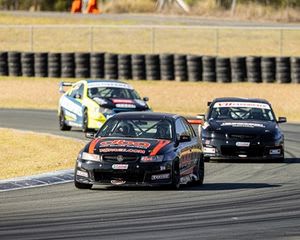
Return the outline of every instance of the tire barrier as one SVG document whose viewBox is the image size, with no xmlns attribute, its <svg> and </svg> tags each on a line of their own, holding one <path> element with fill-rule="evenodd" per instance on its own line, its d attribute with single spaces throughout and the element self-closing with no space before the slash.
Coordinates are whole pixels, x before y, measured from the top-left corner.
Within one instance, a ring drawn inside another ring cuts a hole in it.
<svg viewBox="0 0 300 240">
<path fill-rule="evenodd" d="M 21 52 L 21 68 L 22 76 L 31 77 L 35 76 L 34 75 L 34 53 L 27 52 L 23 52 L 22 54 Z"/>
<path fill-rule="evenodd" d="M 131 55 L 129 54 L 119 54 L 118 57 L 118 73 L 119 77 L 117 77 L 121 80 L 125 80 L 132 79 L 131 59 Z"/>
<path fill-rule="evenodd" d="M 246 60 L 246 58 L 244 57 L 233 57 L 230 59 L 231 69 L 231 81 L 234 82 L 246 82 L 247 80 Z"/>
<path fill-rule="evenodd" d="M 90 76 L 90 53 L 75 53 L 75 77 L 78 78 L 89 78 Z"/>
<path fill-rule="evenodd" d="M 90 72 L 91 78 L 104 78 L 104 53 L 91 53 L 90 56 Z"/>
<path fill-rule="evenodd" d="M 201 56 L 193 55 L 189 55 L 186 57 L 187 65 L 187 77 L 189 81 L 195 82 L 202 81 L 202 58 Z"/>
<path fill-rule="evenodd" d="M 229 58 L 217 57 L 216 60 L 216 76 L 217 82 L 226 83 L 227 83 L 231 82 L 231 73 L 230 60 Z"/>
<path fill-rule="evenodd" d="M 145 80 L 146 78 L 146 70 L 145 59 L 145 55 L 139 54 L 134 54 L 131 56 L 131 60 L 132 78 L 134 80 Z"/>
<path fill-rule="evenodd" d="M 7 61 L 8 56 L 7 52 L 0 52 L 0 76 L 8 76 L 8 59 Z"/>
<path fill-rule="evenodd" d="M 262 57 L 261 60 L 261 70 L 262 82 L 268 83 L 272 83 L 276 81 L 276 66 L 275 57 Z"/>
<path fill-rule="evenodd" d="M 73 53 L 61 53 L 61 77 L 66 78 L 74 78 L 75 76 L 75 54 Z"/>
<path fill-rule="evenodd" d="M 262 82 L 261 75 L 261 58 L 259 57 L 254 56 L 250 56 L 246 58 L 246 64 L 247 74 L 247 78 L 248 82 L 257 83 L 258 83 Z"/>
<path fill-rule="evenodd" d="M 9 76 L 20 76 L 22 75 L 21 68 L 21 53 L 19 52 L 8 52 L 8 58 L 7 56 L 8 66 L 8 70 Z"/>
<path fill-rule="evenodd" d="M 291 81 L 291 77 L 290 58 L 288 57 L 277 57 L 276 60 L 276 76 L 277 82 L 282 83 L 290 83 Z"/>
<path fill-rule="evenodd" d="M 34 56 L 34 76 L 39 77 L 47 77 L 48 75 L 48 53 L 42 52 L 40 53 L 35 53 Z"/>
<path fill-rule="evenodd" d="M 159 55 L 155 54 L 150 54 L 145 56 L 146 74 L 146 79 L 149 80 L 160 80 L 160 60 Z"/>
<path fill-rule="evenodd" d="M 61 77 L 61 54 L 59 53 L 49 53 L 48 56 L 48 76 L 50 77 L 57 78 Z"/>
<path fill-rule="evenodd" d="M 118 56 L 117 54 L 109 53 L 105 53 L 104 58 L 104 68 L 105 78 L 108 79 L 118 79 Z"/>
<path fill-rule="evenodd" d="M 291 77 L 292 83 L 300 83 L 300 57 L 292 57 L 291 60 Z"/>
<path fill-rule="evenodd" d="M 228 58 L 224 57 L 204 56 L 196 55 L 174 54 L 167 53 L 161 54 L 120 54 L 99 52 L 93 53 L 83 52 L 71 53 L 53 53 L 39 52 L 35 53 L 29 52 L 5 51 L 0 53 L 0 76 L 14 76 L 68 78 L 115 79 L 126 80 L 155 80 L 184 81 L 199 82 L 197 81 L 227 83 L 232 82 L 273 83 L 300 83 L 300 57 L 290 57 L 248 56 L 246 57 L 240 56 Z"/>
<path fill-rule="evenodd" d="M 217 78 L 216 80 L 216 58 L 211 56 L 203 56 L 202 59 L 202 64 L 203 70 L 202 77 L 203 81 L 208 82 L 216 82 Z"/>
</svg>

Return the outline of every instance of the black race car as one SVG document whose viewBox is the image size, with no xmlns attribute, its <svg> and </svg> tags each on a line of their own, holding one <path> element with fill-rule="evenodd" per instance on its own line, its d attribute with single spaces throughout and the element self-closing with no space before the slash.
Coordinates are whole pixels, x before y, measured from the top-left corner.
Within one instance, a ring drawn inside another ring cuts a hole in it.
<svg viewBox="0 0 300 240">
<path fill-rule="evenodd" d="M 191 183 L 199 185 L 203 184 L 204 172 L 204 162 L 200 139 L 197 136 L 194 130 L 185 118 L 177 115 L 158 113 L 133 113 L 120 113 L 108 119 L 95 135 L 93 140 L 87 144 L 79 154 L 76 162 L 74 183 L 76 187 L 81 189 L 85 188 L 90 189 L 93 184 L 126 185 L 140 185 L 144 186 L 167 185 L 174 189 L 178 189 L 180 184 Z M 87 133 L 90 137 L 93 133 Z"/>
<path fill-rule="evenodd" d="M 202 141 L 204 156 L 206 160 L 213 159 L 273 159 L 284 160 L 284 137 L 277 123 L 286 122 L 286 117 L 281 117 L 277 120 L 270 104 L 267 100 L 260 99 L 230 98 L 218 98 L 211 102 L 207 103 L 209 107 L 206 116 L 203 116 L 204 120 L 204 124 L 199 127 L 199 133 Z"/>
</svg>

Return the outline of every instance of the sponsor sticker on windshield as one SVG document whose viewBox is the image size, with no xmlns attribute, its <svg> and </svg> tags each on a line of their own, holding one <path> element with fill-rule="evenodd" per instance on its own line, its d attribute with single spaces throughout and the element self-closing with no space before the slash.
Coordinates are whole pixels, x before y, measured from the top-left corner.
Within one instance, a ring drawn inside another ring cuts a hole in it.
<svg viewBox="0 0 300 240">
<path fill-rule="evenodd" d="M 228 107 L 228 108 L 235 107 L 255 108 L 264 109 L 270 109 L 270 107 L 269 105 L 264 103 L 248 102 L 216 102 L 213 107 L 213 108 Z"/>
<path fill-rule="evenodd" d="M 91 82 L 93 83 L 88 83 L 88 88 L 101 87 L 107 87 L 118 88 L 133 89 L 133 87 L 127 84 L 123 83 L 107 82 Z"/>
</svg>

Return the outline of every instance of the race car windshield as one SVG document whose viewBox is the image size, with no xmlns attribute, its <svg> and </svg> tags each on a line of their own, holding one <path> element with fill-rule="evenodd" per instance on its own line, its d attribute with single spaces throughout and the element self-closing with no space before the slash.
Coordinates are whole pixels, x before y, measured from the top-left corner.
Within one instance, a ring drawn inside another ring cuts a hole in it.
<svg viewBox="0 0 300 240">
<path fill-rule="evenodd" d="M 135 119 L 125 119 L 111 120 L 110 118 L 98 132 L 97 137 L 129 137 L 138 138 L 165 139 L 172 140 L 172 125 L 170 121 L 164 120 L 157 120 Z"/>
<path fill-rule="evenodd" d="M 267 121 L 275 121 L 275 118 L 270 106 L 266 104 L 261 106 L 262 105 L 255 105 L 251 106 L 251 105 L 247 106 L 242 104 L 233 104 L 231 107 L 230 104 L 226 105 L 222 104 L 215 104 L 212 109 L 208 117 L 217 120 L 246 120 Z"/>
<path fill-rule="evenodd" d="M 91 98 L 99 97 L 100 98 L 109 98 L 128 99 L 140 99 L 140 97 L 135 90 L 131 89 L 124 88 L 108 87 L 91 87 L 93 88 L 88 88 L 88 96 Z"/>
</svg>

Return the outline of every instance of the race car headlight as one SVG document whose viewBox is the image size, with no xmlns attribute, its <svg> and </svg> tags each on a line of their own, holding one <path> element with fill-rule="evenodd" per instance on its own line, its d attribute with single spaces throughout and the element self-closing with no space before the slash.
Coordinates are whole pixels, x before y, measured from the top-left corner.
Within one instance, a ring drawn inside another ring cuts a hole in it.
<svg viewBox="0 0 300 240">
<path fill-rule="evenodd" d="M 82 161 L 83 160 L 94 161 L 100 162 L 101 158 L 100 159 L 100 155 L 87 153 L 88 152 L 83 152 L 81 156 Z"/>
<path fill-rule="evenodd" d="M 106 108 L 100 108 L 100 110 L 98 110 L 104 114 L 110 114 L 114 113 L 112 109 Z"/>
<path fill-rule="evenodd" d="M 141 157 L 141 162 L 147 163 L 148 162 L 162 162 L 164 157 L 163 155 L 157 155 L 155 156 L 145 156 Z"/>
</svg>

